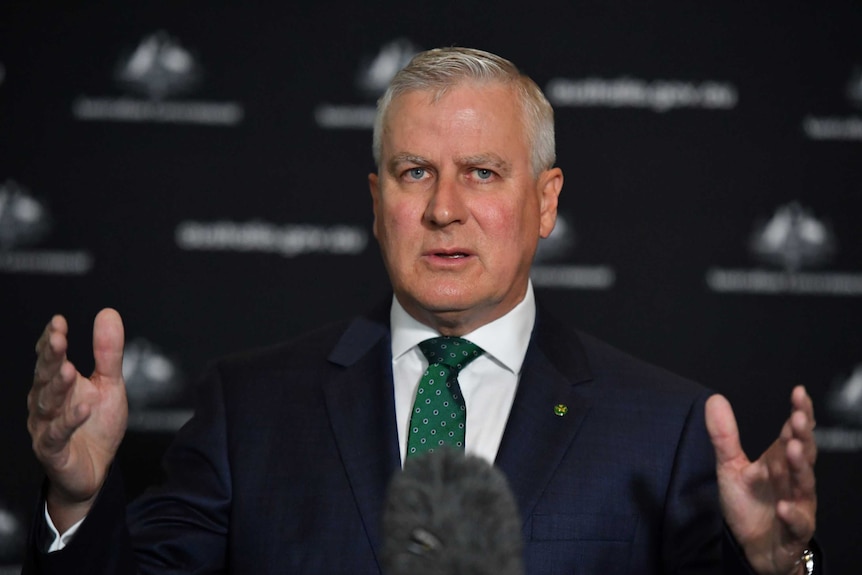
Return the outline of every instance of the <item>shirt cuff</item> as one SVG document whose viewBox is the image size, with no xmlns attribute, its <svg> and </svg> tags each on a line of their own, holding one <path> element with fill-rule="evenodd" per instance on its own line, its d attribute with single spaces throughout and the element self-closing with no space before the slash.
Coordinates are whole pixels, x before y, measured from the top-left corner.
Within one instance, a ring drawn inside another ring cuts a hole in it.
<svg viewBox="0 0 862 575">
<path fill-rule="evenodd" d="M 86 518 L 84 517 L 71 526 L 66 532 L 61 535 L 54 524 L 47 510 L 47 503 L 45 503 L 44 512 L 44 517 L 50 533 L 51 542 L 47 550 L 48 553 L 59 551 L 65 548 L 67 544 L 71 541 L 75 533 Z"/>
</svg>

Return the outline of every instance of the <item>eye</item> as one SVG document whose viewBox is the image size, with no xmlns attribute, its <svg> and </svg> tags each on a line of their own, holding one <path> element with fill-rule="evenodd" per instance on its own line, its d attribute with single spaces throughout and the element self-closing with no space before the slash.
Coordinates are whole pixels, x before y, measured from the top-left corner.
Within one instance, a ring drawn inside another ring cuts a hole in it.
<svg viewBox="0 0 862 575">
<path fill-rule="evenodd" d="M 418 167 L 414 167 L 407 170 L 406 175 L 409 179 L 416 180 L 421 180 L 425 176 L 426 172 L 425 168 Z"/>
<path fill-rule="evenodd" d="M 494 175 L 493 171 L 489 169 L 479 168 L 474 169 L 474 173 L 477 179 L 482 180 L 487 180 L 491 179 Z"/>
</svg>

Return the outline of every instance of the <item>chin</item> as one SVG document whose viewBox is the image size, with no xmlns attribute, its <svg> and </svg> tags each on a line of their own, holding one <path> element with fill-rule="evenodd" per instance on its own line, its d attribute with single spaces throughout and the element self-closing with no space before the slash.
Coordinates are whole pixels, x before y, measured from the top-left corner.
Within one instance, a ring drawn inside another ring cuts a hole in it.
<svg viewBox="0 0 862 575">
<path fill-rule="evenodd" d="M 471 300 L 475 299 L 475 291 L 459 286 L 448 284 L 436 286 L 429 283 L 420 285 L 408 286 L 400 291 L 403 297 L 399 298 L 403 303 L 408 301 L 425 311 L 434 313 L 456 312 L 471 308 Z"/>
</svg>

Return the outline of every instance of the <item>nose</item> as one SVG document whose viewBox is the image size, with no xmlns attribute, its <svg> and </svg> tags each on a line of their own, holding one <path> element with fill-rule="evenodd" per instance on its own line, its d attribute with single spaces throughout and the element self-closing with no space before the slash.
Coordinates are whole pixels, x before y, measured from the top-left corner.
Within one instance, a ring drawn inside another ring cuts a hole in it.
<svg viewBox="0 0 862 575">
<path fill-rule="evenodd" d="M 440 177 L 434 184 L 423 218 L 431 225 L 437 227 L 444 227 L 454 223 L 464 223 L 469 215 L 464 196 L 465 191 L 456 178 Z"/>
</svg>

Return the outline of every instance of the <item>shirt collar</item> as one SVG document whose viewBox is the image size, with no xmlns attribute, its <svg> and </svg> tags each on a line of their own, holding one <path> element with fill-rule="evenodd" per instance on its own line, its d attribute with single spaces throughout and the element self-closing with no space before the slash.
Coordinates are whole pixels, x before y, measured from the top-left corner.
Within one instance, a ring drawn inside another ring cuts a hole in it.
<svg viewBox="0 0 862 575">
<path fill-rule="evenodd" d="M 526 353 L 535 320 L 536 308 L 532 285 L 529 280 L 524 299 L 505 315 L 463 336 L 483 349 L 490 358 L 515 374 L 519 375 Z M 395 361 L 416 346 L 422 341 L 440 335 L 437 331 L 423 324 L 408 314 L 394 296 L 390 312 L 390 322 L 392 333 L 392 356 Z"/>
</svg>

